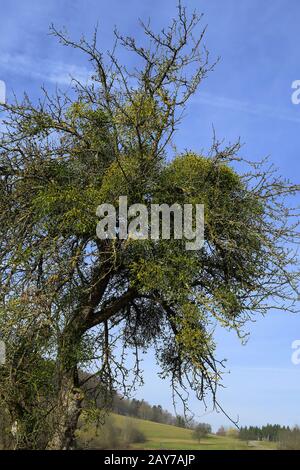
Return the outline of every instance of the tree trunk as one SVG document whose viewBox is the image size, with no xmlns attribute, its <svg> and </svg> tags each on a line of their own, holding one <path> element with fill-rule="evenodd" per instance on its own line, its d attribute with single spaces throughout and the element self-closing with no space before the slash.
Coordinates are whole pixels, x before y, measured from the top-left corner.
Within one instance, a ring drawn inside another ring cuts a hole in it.
<svg viewBox="0 0 300 470">
<path fill-rule="evenodd" d="M 70 450 L 75 448 L 75 433 L 82 408 L 82 403 L 84 395 L 75 382 L 74 377 L 74 370 L 73 373 L 66 373 L 61 377 L 56 410 L 53 422 L 54 433 L 48 444 L 47 449 L 52 450 Z"/>
</svg>

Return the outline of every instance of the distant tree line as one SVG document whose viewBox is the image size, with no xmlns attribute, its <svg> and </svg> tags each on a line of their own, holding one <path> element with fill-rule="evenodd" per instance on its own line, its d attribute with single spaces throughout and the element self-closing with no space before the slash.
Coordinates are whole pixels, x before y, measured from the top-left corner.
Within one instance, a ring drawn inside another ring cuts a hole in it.
<svg viewBox="0 0 300 470">
<path fill-rule="evenodd" d="M 120 395 L 116 394 L 114 397 L 112 405 L 112 411 L 116 413 L 121 415 L 134 417 L 160 423 L 172 425 L 185 428 L 186 427 L 194 427 L 195 423 L 187 421 L 184 417 L 179 415 L 175 416 L 168 411 L 163 409 L 161 405 L 150 405 L 147 401 L 143 400 L 133 399 L 126 399 L 121 397 Z"/>
<path fill-rule="evenodd" d="M 203 424 L 179 414 L 175 416 L 171 413 L 163 408 L 160 404 L 152 405 L 143 399 L 132 399 L 123 396 L 117 392 L 114 392 L 110 404 L 110 411 L 120 415 L 142 419 L 164 424 L 172 425 L 183 428 L 195 429 L 198 424 Z M 83 404 L 84 408 L 92 406 L 100 409 L 104 408 L 103 403 L 107 403 L 107 398 L 104 390 L 101 390 L 97 384 L 99 382 L 97 377 L 89 379 L 89 386 L 84 388 L 85 395 L 86 399 Z M 85 380 L 88 376 L 84 371 L 80 371 L 80 377 Z"/>
<path fill-rule="evenodd" d="M 284 433 L 290 433 L 294 431 L 287 426 L 282 426 L 278 424 L 273 425 L 269 424 L 258 428 L 258 426 L 240 427 L 239 438 L 243 440 L 266 440 L 275 442 L 279 441 L 280 437 Z"/>
<path fill-rule="evenodd" d="M 80 379 L 87 384 L 82 387 L 85 395 L 85 399 L 82 406 L 86 409 L 87 408 L 94 407 L 98 409 L 103 409 L 108 406 L 109 410 L 110 411 L 120 415 L 148 420 L 159 423 L 172 425 L 184 428 L 194 428 L 198 423 L 191 420 L 187 420 L 184 416 L 178 415 L 175 416 L 160 405 L 152 405 L 143 399 L 131 399 L 122 395 L 116 391 L 109 397 L 107 397 L 105 387 L 102 390 L 97 376 L 91 378 L 87 373 L 81 370 L 79 373 Z M 108 399 L 111 404 L 108 405 Z"/>
</svg>

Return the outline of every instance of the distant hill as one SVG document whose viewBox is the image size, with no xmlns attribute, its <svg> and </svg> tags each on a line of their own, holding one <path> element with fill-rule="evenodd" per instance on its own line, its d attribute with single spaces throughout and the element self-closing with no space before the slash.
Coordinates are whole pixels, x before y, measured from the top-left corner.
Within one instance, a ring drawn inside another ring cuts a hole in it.
<svg viewBox="0 0 300 470">
<path fill-rule="evenodd" d="M 211 435 L 204 438 L 199 443 L 192 438 L 192 430 L 145 420 L 112 414 L 112 419 L 115 427 L 119 428 L 120 430 L 125 429 L 129 426 L 133 426 L 142 432 L 145 438 L 145 442 L 135 443 L 129 445 L 130 449 L 189 450 L 227 450 L 232 449 L 232 450 L 255 449 L 253 450 L 275 449 L 275 443 L 251 441 L 250 446 L 248 443 L 232 437 Z M 83 443 L 91 442 L 90 448 L 102 448 L 103 444 L 103 437 L 100 429 L 97 434 L 95 426 L 88 424 L 81 427 L 78 433 L 78 439 L 79 445 L 84 447 Z"/>
</svg>

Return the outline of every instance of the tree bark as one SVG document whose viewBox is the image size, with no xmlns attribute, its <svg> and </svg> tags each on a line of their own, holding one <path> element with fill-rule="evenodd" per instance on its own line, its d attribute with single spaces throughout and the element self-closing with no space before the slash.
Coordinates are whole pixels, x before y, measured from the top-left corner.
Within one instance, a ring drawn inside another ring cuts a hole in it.
<svg viewBox="0 0 300 470">
<path fill-rule="evenodd" d="M 56 405 L 51 420 L 51 426 L 52 430 L 50 439 L 46 449 L 59 450 L 67 450 L 75 448 L 75 433 L 80 415 L 82 410 L 82 403 L 84 394 L 79 385 L 77 362 L 77 356 L 80 344 L 81 331 L 76 322 L 71 322 L 66 328 L 61 338 L 61 342 L 59 346 L 57 360 L 57 375 L 56 379 L 57 393 Z"/>
<path fill-rule="evenodd" d="M 64 373 L 60 380 L 60 383 L 56 410 L 53 422 L 54 432 L 47 446 L 47 449 L 52 450 L 71 450 L 75 448 L 75 433 L 82 408 L 82 403 L 84 395 L 82 391 L 75 382 L 74 377 L 74 371 L 65 373 Z"/>
</svg>

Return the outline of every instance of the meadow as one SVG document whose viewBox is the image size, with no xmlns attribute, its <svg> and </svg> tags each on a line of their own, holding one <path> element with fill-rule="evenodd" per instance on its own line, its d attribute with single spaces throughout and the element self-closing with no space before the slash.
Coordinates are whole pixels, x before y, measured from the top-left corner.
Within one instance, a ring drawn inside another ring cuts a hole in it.
<svg viewBox="0 0 300 470">
<path fill-rule="evenodd" d="M 202 438 L 199 442 L 194 439 L 192 430 L 164 424 L 157 423 L 141 419 L 112 414 L 113 423 L 116 428 L 123 430 L 131 426 L 142 432 L 145 437 L 145 442 L 132 443 L 126 448 L 135 449 L 158 450 L 272 450 L 276 449 L 276 444 L 271 442 L 252 441 L 248 442 L 242 441 L 237 438 L 226 436 L 219 436 L 212 434 Z M 101 432 L 96 432 L 96 427 L 92 425 L 88 425 L 81 429 L 78 434 L 78 441 L 87 440 L 91 440 L 93 448 L 99 448 L 103 445 Z"/>
</svg>

